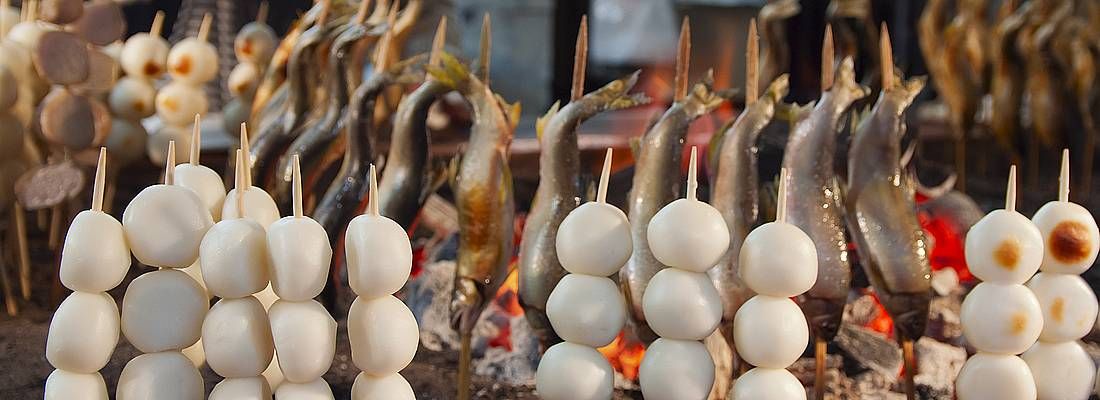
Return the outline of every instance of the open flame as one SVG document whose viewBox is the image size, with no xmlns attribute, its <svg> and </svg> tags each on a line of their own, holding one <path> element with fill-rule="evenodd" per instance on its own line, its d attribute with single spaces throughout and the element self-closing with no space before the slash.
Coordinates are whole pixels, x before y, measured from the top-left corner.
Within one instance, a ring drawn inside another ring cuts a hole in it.
<svg viewBox="0 0 1100 400">
<path fill-rule="evenodd" d="M 614 341 L 608 345 L 597 350 L 608 359 L 614 369 L 619 372 L 627 379 L 633 381 L 637 379 L 639 367 L 642 361 L 645 351 L 645 345 L 641 342 L 629 340 L 623 330 Z"/>
</svg>

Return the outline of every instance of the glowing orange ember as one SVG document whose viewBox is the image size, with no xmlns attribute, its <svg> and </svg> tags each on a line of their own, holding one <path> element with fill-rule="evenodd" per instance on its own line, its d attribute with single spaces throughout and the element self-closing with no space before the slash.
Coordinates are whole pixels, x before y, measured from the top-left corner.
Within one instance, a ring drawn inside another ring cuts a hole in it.
<svg viewBox="0 0 1100 400">
<path fill-rule="evenodd" d="M 494 301 L 511 316 L 523 315 L 523 309 L 518 300 L 518 270 L 513 263 L 510 267 L 510 271 L 508 276 L 496 293 L 496 297 Z"/>
<path fill-rule="evenodd" d="M 608 359 L 613 368 L 623 374 L 624 377 L 632 381 L 637 379 L 639 367 L 642 361 L 645 351 L 645 347 L 642 343 L 626 339 L 625 331 L 619 333 L 618 337 L 610 344 L 597 350 Z"/>
</svg>

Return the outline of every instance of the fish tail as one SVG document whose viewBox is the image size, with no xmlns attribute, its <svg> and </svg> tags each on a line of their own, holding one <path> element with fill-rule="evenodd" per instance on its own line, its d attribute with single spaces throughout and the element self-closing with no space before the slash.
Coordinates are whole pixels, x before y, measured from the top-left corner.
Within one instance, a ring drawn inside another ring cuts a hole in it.
<svg viewBox="0 0 1100 400">
<path fill-rule="evenodd" d="M 549 122 L 558 112 L 560 108 L 560 101 L 556 101 L 548 110 L 544 115 L 536 119 L 536 137 L 540 144 L 541 143 L 544 130 Z"/>
<path fill-rule="evenodd" d="M 428 65 L 427 69 L 430 76 L 453 90 L 456 90 L 462 93 L 469 93 L 473 83 L 477 78 L 470 74 L 470 69 L 466 66 L 454 56 L 444 51 L 440 53 L 441 66 Z"/>
<path fill-rule="evenodd" d="M 854 63 L 851 57 L 845 57 L 837 70 L 835 82 L 832 91 L 839 94 L 837 105 L 842 108 L 846 108 L 853 102 L 868 95 L 870 91 L 869 88 L 858 83 L 855 76 Z"/>
<path fill-rule="evenodd" d="M 625 109 L 649 103 L 650 99 L 643 93 L 629 94 L 630 90 L 636 85 L 640 74 L 640 69 L 627 76 L 611 82 L 597 90 L 584 96 L 585 98 L 592 99 L 600 102 L 604 111 L 609 111 Z"/>
<path fill-rule="evenodd" d="M 773 80 L 769 85 L 764 94 L 764 96 L 772 101 L 777 103 L 783 99 L 787 95 L 789 88 L 789 74 L 784 73 Z"/>
<path fill-rule="evenodd" d="M 698 117 L 706 114 L 712 111 L 720 105 L 725 100 L 714 91 L 713 86 L 714 77 L 713 76 L 713 70 L 708 70 L 706 76 L 699 82 L 695 84 L 688 96 L 684 101 L 690 111 L 692 117 Z"/>
</svg>

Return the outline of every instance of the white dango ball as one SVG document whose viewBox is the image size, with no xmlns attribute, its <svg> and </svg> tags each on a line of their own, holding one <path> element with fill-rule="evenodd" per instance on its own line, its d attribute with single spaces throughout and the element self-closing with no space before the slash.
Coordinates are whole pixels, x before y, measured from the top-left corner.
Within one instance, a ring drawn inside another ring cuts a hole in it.
<svg viewBox="0 0 1100 400">
<path fill-rule="evenodd" d="M 139 355 L 126 364 L 121 373 L 116 391 L 116 400 L 203 400 L 205 390 L 202 377 L 200 373 L 185 356 L 175 350 L 162 352 Z"/>
<path fill-rule="evenodd" d="M 791 299 L 759 295 L 751 298 L 736 312 L 734 323 L 734 341 L 738 354 L 748 363 L 758 367 L 771 368 L 785 368 L 797 361 L 808 345 L 809 333 L 806 319 L 800 308 Z"/>
<path fill-rule="evenodd" d="M 1020 356 L 1027 363 L 1035 380 L 1036 389 L 1038 393 L 1038 399 L 1087 399 L 1092 391 L 1095 372 L 1095 366 L 1092 359 L 1086 350 L 1076 341 L 1071 341 L 1061 342 L 1050 342 L 1038 341 L 1026 352 Z"/>
<path fill-rule="evenodd" d="M 104 293 L 90 293 L 77 291 L 71 294 L 61 303 L 52 318 L 46 344 L 46 359 L 56 368 L 77 373 L 93 373 L 104 367 L 110 359 L 119 338 L 120 324 L 117 305 L 111 297 Z"/>
<path fill-rule="evenodd" d="M 664 207 L 653 216 L 647 228 L 647 237 L 650 248 L 655 258 L 665 265 L 695 272 L 705 272 L 714 266 L 729 246 L 729 233 L 721 214 L 714 208 L 704 202 L 688 199 L 678 199 Z"/>
<path fill-rule="evenodd" d="M 230 299 L 248 296 L 265 289 L 269 282 L 269 258 L 265 231 L 258 223 L 245 219 L 227 219 L 219 222 L 212 227 L 202 241 L 200 248 L 200 264 L 206 288 L 211 295 Z"/>
<path fill-rule="evenodd" d="M 559 260 L 563 267 L 571 273 L 605 277 L 617 273 L 630 257 L 633 247 L 629 221 L 621 210 L 607 203 L 588 202 L 571 211 L 564 219 L 558 228 L 555 244 Z"/>
<path fill-rule="evenodd" d="M 164 165 L 168 156 L 167 149 L 171 140 L 176 142 L 175 160 L 184 160 L 188 159 L 189 145 L 191 134 L 190 130 L 181 126 L 169 125 L 164 125 L 147 137 L 146 144 L 146 152 L 149 159 L 154 165 Z"/>
<path fill-rule="evenodd" d="M 5 39 L 19 44 L 28 49 L 33 49 L 37 48 L 41 36 L 48 31 L 57 29 L 43 22 L 37 21 L 23 21 L 13 26 L 8 32 Z"/>
<path fill-rule="evenodd" d="M 222 299 L 212 307 L 206 317 L 202 327 L 202 336 L 208 365 L 219 375 L 230 378 L 258 377 L 268 366 L 272 359 L 274 352 L 270 323 L 262 304 L 252 296 L 234 299 Z"/>
<path fill-rule="evenodd" d="M 1027 281 L 1038 269 L 1042 261 L 1044 252 L 1042 235 L 1036 226 L 1022 214 L 1001 209 L 991 212 L 973 225 L 966 236 L 965 245 L 965 257 L 971 272 L 980 279 L 987 282 L 1012 283 L 1021 284 Z"/>
<path fill-rule="evenodd" d="M 125 276 L 131 265 L 130 249 L 127 244 L 124 231 L 120 222 L 110 215 L 99 211 L 86 210 L 77 214 L 69 227 L 63 246 L 59 273 L 62 284 L 71 290 L 91 293 L 104 292 L 118 286 Z"/>
<path fill-rule="evenodd" d="M 166 124 L 180 126 L 189 125 L 196 114 L 206 114 L 209 105 L 206 95 L 201 86 L 192 86 L 183 82 L 173 81 L 161 89 L 157 94 L 155 100 L 157 114 L 164 120 Z"/>
<path fill-rule="evenodd" d="M 316 301 L 294 301 L 278 300 L 268 311 L 275 349 L 280 355 L 280 366 L 286 381 L 298 383 L 306 383 L 316 380 L 329 370 L 335 353 L 337 329 L 337 323 L 324 307 Z"/>
<path fill-rule="evenodd" d="M 956 395 L 958 400 L 976 400 L 987 399 L 1010 400 L 1035 400 L 1037 395 L 1033 376 L 1027 364 L 1020 358 L 1014 355 L 994 354 L 979 352 L 966 361 L 956 379 Z"/>
<path fill-rule="evenodd" d="M 351 340 L 352 360 L 359 369 L 372 375 L 379 376 L 395 373 L 405 368 L 412 360 L 416 352 L 419 341 L 418 325 L 412 313 L 404 303 L 390 295 L 369 299 L 360 296 L 354 300 L 349 312 L 348 323 L 348 335 Z"/>
<path fill-rule="evenodd" d="M 46 379 L 44 394 L 44 400 L 70 400 L 75 399 L 98 400 L 109 400 L 108 394 L 105 382 L 100 373 L 96 372 L 85 374 L 56 369 Z"/>
<path fill-rule="evenodd" d="M 153 36 L 147 33 L 137 33 L 129 38 L 125 43 L 119 57 L 119 62 L 122 69 L 128 76 L 150 80 L 160 77 L 166 70 L 169 48 L 168 42 L 159 36 Z"/>
<path fill-rule="evenodd" d="M 1093 265 L 1100 249 L 1100 231 L 1094 218 L 1087 209 L 1075 203 L 1065 202 L 1049 202 L 1038 210 L 1032 219 L 1044 238 L 1045 252 L 1041 269 L 1046 272 L 1052 272 L 1077 275 L 1083 273 Z"/>
<path fill-rule="evenodd" d="M 980 351 L 1001 354 L 1019 354 L 1025 351 L 1038 339 L 1043 327 L 1043 318 L 1041 306 L 1033 293 L 1023 285 L 983 282 L 976 286 L 965 298 L 961 308 L 960 317 L 964 336 L 969 343 Z"/>
<path fill-rule="evenodd" d="M 610 399 L 613 393 L 614 372 L 606 358 L 595 349 L 585 345 L 567 342 L 561 342 L 551 347 L 543 354 L 536 373 L 536 389 L 540 398 L 546 400 L 603 400 Z"/>
<path fill-rule="evenodd" d="M 261 71 L 257 65 L 250 63 L 240 63 L 231 71 L 227 79 L 227 86 L 231 94 L 236 97 L 247 97 L 251 98 L 255 92 L 261 78 Z"/>
<path fill-rule="evenodd" d="M 286 382 L 279 385 L 275 392 L 275 400 L 333 400 L 334 396 L 328 383 L 320 378 L 307 383 L 300 383 Z"/>
<path fill-rule="evenodd" d="M 262 377 L 244 377 L 240 378 L 227 378 L 215 385 L 210 394 L 207 400 L 226 400 L 253 399 L 257 400 L 262 399 L 271 399 L 272 395 L 272 391 L 266 380 Z"/>
<path fill-rule="evenodd" d="M 352 387 L 351 396 L 351 400 L 372 400 L 376 399 L 399 400 L 415 400 L 415 395 L 408 381 L 402 376 L 396 373 L 380 376 L 371 375 L 364 372 L 360 372 L 355 379 Z"/>
<path fill-rule="evenodd" d="M 665 268 L 657 273 L 651 280 L 643 295 L 642 306 L 646 321 L 654 332 L 664 338 L 690 340 L 701 340 L 710 335 L 719 324 L 723 311 L 723 306 L 717 291 L 705 273 L 687 271 L 676 268 Z"/>
<path fill-rule="evenodd" d="M 280 298 L 292 301 L 304 301 L 312 299 L 320 294 L 327 281 L 332 252 L 325 229 L 316 221 L 310 218 L 288 216 L 273 223 L 267 228 L 267 239 L 272 268 L 271 285 L 274 291 Z"/>
<path fill-rule="evenodd" d="M 105 144 L 114 161 L 122 165 L 126 165 L 146 156 L 146 147 L 149 137 L 148 133 L 139 121 L 135 121 L 122 118 L 112 118 L 110 131 Z"/>
<path fill-rule="evenodd" d="M 280 218 L 279 210 L 271 196 L 265 191 L 257 187 L 253 186 L 244 191 L 244 196 L 243 200 L 244 208 L 244 217 L 260 224 L 265 230 L 276 221 Z M 234 188 L 227 192 L 224 203 L 221 216 L 223 220 L 236 219 L 241 217 L 237 206 L 237 198 L 238 189 Z"/>
<path fill-rule="evenodd" d="M 806 391 L 802 384 L 795 376 L 785 369 L 779 368 L 753 368 L 736 379 L 732 391 L 732 400 L 806 400 Z"/>
<path fill-rule="evenodd" d="M 220 220 L 226 191 L 222 178 L 214 171 L 206 166 L 186 163 L 175 166 L 175 184 L 193 190 L 207 207 L 214 220 Z"/>
<path fill-rule="evenodd" d="M 150 353 L 161 351 L 184 349 L 194 344 L 200 337 L 204 318 L 208 308 L 208 300 L 201 286 L 185 273 L 178 270 L 165 269 L 146 273 L 134 279 L 126 289 L 121 310 L 122 332 L 131 344 L 143 352 Z"/>
<path fill-rule="evenodd" d="M 814 243 L 808 235 L 796 226 L 785 222 L 770 222 L 751 231 L 746 238 L 739 254 L 739 275 L 746 285 L 758 294 L 776 297 L 793 297 L 810 290 L 817 281 L 817 253 Z"/>
<path fill-rule="evenodd" d="M 412 255 L 411 244 L 407 233 L 399 224 L 392 220 L 381 216 L 364 214 L 356 217 L 349 224 L 345 238 L 350 287 L 360 297 L 373 298 L 390 295 L 401 289 L 409 278 L 412 264 Z"/>
<path fill-rule="evenodd" d="M 265 64 L 269 61 L 273 54 L 278 41 L 275 31 L 269 26 L 260 22 L 250 22 L 242 27 L 235 39 L 234 44 L 234 48 L 237 59 L 242 63 L 261 64 Z"/>
<path fill-rule="evenodd" d="M 701 342 L 659 338 L 648 347 L 639 369 L 640 388 L 646 400 L 706 399 L 713 385 L 715 373 L 713 359 L 705 347 Z"/>
<path fill-rule="evenodd" d="M 565 341 L 596 348 L 610 344 L 620 332 L 625 322 L 626 304 L 618 286 L 609 278 L 579 274 L 568 274 L 561 279 L 548 298 L 546 312 L 555 332 Z"/>
<path fill-rule="evenodd" d="M 150 186 L 142 190 L 128 205 L 123 214 L 122 222 L 128 242 L 135 257 L 142 263 L 150 266 L 170 268 L 185 268 L 191 265 L 198 257 L 200 243 L 207 231 L 213 224 L 211 215 L 206 207 L 192 190 L 178 186 L 160 184 Z"/>
<path fill-rule="evenodd" d="M 169 52 L 167 61 L 168 71 L 174 80 L 191 85 L 201 85 L 215 78 L 218 70 L 217 50 L 214 46 L 197 38 L 189 37 L 175 44 Z"/>
<path fill-rule="evenodd" d="M 120 79 L 111 90 L 108 96 L 108 105 L 112 113 L 116 116 L 132 120 L 142 119 L 153 115 L 155 111 L 156 91 L 150 82 L 127 76 Z"/>
<path fill-rule="evenodd" d="M 1043 324 L 1040 340 L 1051 342 L 1073 341 L 1083 337 L 1089 333 L 1097 316 L 1098 310 L 1097 297 L 1088 284 L 1080 276 L 1066 274 L 1046 272 L 1040 272 L 1028 282 L 1027 287 L 1033 292 L 1039 303 L 1042 310 Z"/>
</svg>

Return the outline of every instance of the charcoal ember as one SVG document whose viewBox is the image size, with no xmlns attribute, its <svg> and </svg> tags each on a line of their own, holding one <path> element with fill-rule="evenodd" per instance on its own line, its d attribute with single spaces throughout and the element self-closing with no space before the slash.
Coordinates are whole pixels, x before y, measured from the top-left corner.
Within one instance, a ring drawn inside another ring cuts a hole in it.
<svg viewBox="0 0 1100 400">
<path fill-rule="evenodd" d="M 903 361 L 901 351 L 898 345 L 887 337 L 872 330 L 845 321 L 841 326 L 837 335 L 834 339 L 835 344 L 862 367 L 875 371 L 892 381 L 896 380 L 898 372 L 902 369 Z"/>
<path fill-rule="evenodd" d="M 958 273 L 952 268 L 943 268 L 932 272 L 931 282 L 931 286 L 937 295 L 942 296 L 947 296 L 957 292 L 961 289 Z"/>
<path fill-rule="evenodd" d="M 853 301 L 849 302 L 846 306 L 845 310 L 844 321 L 859 326 L 866 326 L 872 321 L 880 315 L 881 311 L 873 296 L 869 294 L 863 294 Z"/>
<path fill-rule="evenodd" d="M 901 392 L 893 391 L 893 384 L 898 383 L 893 374 L 885 375 L 872 370 L 853 377 L 853 394 L 849 396 L 842 396 L 843 399 L 867 399 L 890 400 L 903 400 L 907 397 Z"/>
<path fill-rule="evenodd" d="M 917 341 L 915 348 L 917 358 L 919 362 L 918 372 L 914 380 L 922 394 L 921 398 L 948 399 L 952 398 L 954 394 L 954 381 L 966 360 L 967 356 L 965 349 L 927 337 L 923 337 Z"/>
<path fill-rule="evenodd" d="M 925 334 L 940 341 L 956 344 L 961 344 L 962 330 L 960 313 L 961 311 L 961 296 L 955 295 L 944 297 L 934 297 L 931 302 L 929 316 L 929 320 Z"/>
</svg>

